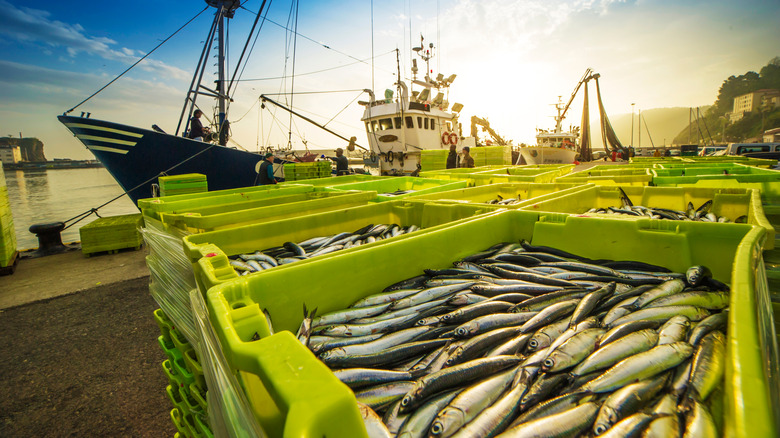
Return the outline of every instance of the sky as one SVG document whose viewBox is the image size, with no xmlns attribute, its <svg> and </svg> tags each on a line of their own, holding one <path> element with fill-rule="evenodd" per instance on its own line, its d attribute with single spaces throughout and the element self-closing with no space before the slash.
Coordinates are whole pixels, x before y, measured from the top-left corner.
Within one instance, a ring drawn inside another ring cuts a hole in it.
<svg viewBox="0 0 780 438">
<path fill-rule="evenodd" d="M 608 113 L 615 116 L 652 108 L 712 105 L 725 78 L 758 70 L 780 53 L 779 0 L 623 0 L 385 0 L 302 1 L 273 0 L 229 109 L 234 145 L 251 151 L 270 145 L 317 149 L 343 147 L 345 142 L 297 118 L 270 105 L 259 106 L 259 94 L 266 94 L 347 137 L 356 136 L 359 144 L 367 145 L 358 101 L 369 99 L 362 89 L 373 89 L 380 96 L 397 81 L 397 68 L 408 84 L 413 45 L 434 43 L 433 74 L 457 74 L 447 99 L 464 104 L 460 119 L 467 136 L 471 115 L 487 118 L 497 133 L 517 143 L 533 143 L 537 128 L 553 128 L 554 104 L 560 95 L 565 103 L 587 67 L 599 73 L 602 96 Z M 198 0 L 114 2 L 0 0 L 0 136 L 39 137 L 44 143 L 47 158 L 91 159 L 92 155 L 55 119 L 109 82 L 186 23 L 192 21 L 135 68 L 73 112 L 91 112 L 91 117 L 146 128 L 155 123 L 168 132 L 175 132 L 184 99 L 215 12 Z M 262 0 L 246 1 L 230 22 L 229 60 L 231 73 Z M 580 125 L 581 92 L 567 114 L 564 126 Z M 208 117 L 213 113 L 211 102 L 202 96 L 198 102 Z M 214 78 L 216 60 L 212 57 L 204 77 Z M 631 132 L 617 132 L 622 139 Z"/>
</svg>

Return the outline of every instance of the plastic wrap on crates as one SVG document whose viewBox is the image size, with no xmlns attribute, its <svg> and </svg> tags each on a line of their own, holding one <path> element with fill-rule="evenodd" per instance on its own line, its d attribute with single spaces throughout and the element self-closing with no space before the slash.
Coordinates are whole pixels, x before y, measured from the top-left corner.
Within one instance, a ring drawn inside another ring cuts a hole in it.
<svg viewBox="0 0 780 438">
<path fill-rule="evenodd" d="M 195 327 L 192 317 L 191 307 L 189 301 L 189 291 L 195 287 L 195 282 L 190 262 L 182 250 L 182 235 L 174 235 L 164 231 L 147 220 L 147 226 L 140 229 L 145 242 L 150 251 L 146 259 L 147 265 L 150 271 L 150 293 L 160 307 L 172 322 L 174 327 L 191 342 L 195 336 Z"/>
<path fill-rule="evenodd" d="M 241 437 L 245 436 L 264 437 L 267 436 L 256 421 L 251 407 L 243 391 L 240 387 L 237 379 L 232 373 L 223 354 L 221 345 L 210 322 L 205 302 L 201 293 L 196 289 L 192 289 L 189 294 L 191 302 L 191 307 L 197 332 L 197 337 L 193 343 L 195 349 L 201 362 L 208 389 L 207 394 L 209 425 L 215 436 L 228 437 Z"/>
</svg>

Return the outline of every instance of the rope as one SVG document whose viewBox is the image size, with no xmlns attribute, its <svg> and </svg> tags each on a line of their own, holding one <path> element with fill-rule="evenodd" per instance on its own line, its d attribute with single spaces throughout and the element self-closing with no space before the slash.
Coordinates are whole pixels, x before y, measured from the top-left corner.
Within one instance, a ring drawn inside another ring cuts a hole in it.
<svg viewBox="0 0 780 438">
<path fill-rule="evenodd" d="M 150 183 L 160 176 L 164 176 L 169 172 L 190 160 L 208 151 L 217 145 L 211 144 L 210 146 L 178 163 L 143 182 L 134 187 L 129 190 L 124 190 L 123 193 L 100 205 L 99 206 L 86 211 L 63 222 L 67 223 L 75 219 L 79 218 L 78 220 L 67 226 L 63 229 L 66 229 L 87 217 L 93 213 L 99 217 L 98 210 L 139 188 Z"/>
<path fill-rule="evenodd" d="M 188 25 L 209 8 L 208 6 L 201 11 L 183 25 L 149 52 L 129 67 L 123 72 L 91 95 L 64 113 L 65 115 L 70 113 L 83 104 L 112 84 L 149 56 L 155 51 Z"/>
</svg>

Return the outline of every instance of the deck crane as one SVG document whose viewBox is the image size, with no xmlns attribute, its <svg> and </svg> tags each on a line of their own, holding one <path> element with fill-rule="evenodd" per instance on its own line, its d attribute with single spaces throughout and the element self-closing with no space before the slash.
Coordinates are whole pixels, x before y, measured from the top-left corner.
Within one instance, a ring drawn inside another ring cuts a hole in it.
<svg viewBox="0 0 780 438">
<path fill-rule="evenodd" d="M 494 145 L 502 146 L 510 144 L 512 141 L 508 142 L 495 131 L 491 128 L 489 123 L 486 119 L 475 116 L 471 116 L 471 136 L 477 139 L 478 137 L 478 131 L 477 126 L 481 126 L 484 131 L 488 132 L 493 139 Z"/>
<path fill-rule="evenodd" d="M 590 80 L 593 79 L 597 79 L 601 76 L 597 73 L 594 73 L 591 68 L 587 68 L 584 74 L 577 84 L 568 101 L 562 109 L 558 107 L 559 113 L 555 118 L 556 122 L 556 132 L 561 132 L 561 124 L 565 116 L 565 115 L 576 96 L 580 88 Z"/>
</svg>

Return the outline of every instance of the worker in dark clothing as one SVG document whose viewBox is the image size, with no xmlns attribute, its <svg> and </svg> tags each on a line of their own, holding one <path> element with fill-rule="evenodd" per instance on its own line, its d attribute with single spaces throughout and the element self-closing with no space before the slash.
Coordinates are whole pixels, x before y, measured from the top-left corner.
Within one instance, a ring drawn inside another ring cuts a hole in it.
<svg viewBox="0 0 780 438">
<path fill-rule="evenodd" d="M 460 163 L 460 167 L 463 168 L 474 168 L 475 166 L 474 160 L 472 156 L 470 154 L 470 148 L 468 147 L 462 147 L 463 157 Z"/>
<path fill-rule="evenodd" d="M 336 172 L 337 176 L 345 175 L 349 174 L 348 159 L 343 153 L 343 149 L 339 148 L 336 151 L 336 157 L 327 157 L 332 160 L 336 163 Z"/>
<path fill-rule="evenodd" d="M 258 173 L 259 185 L 278 184 L 274 176 L 273 165 L 274 155 L 269 152 L 265 154 L 264 159 L 260 166 Z"/>
<path fill-rule="evenodd" d="M 193 139 L 199 141 L 204 141 L 204 137 L 209 133 L 209 127 L 204 127 L 199 118 L 202 116 L 202 110 L 196 109 L 193 114 L 193 116 L 190 120 L 190 127 L 189 131 L 188 138 Z"/>
<path fill-rule="evenodd" d="M 456 145 L 450 145 L 450 148 L 448 156 L 446 162 L 446 169 L 458 168 L 458 158 Z"/>
</svg>

